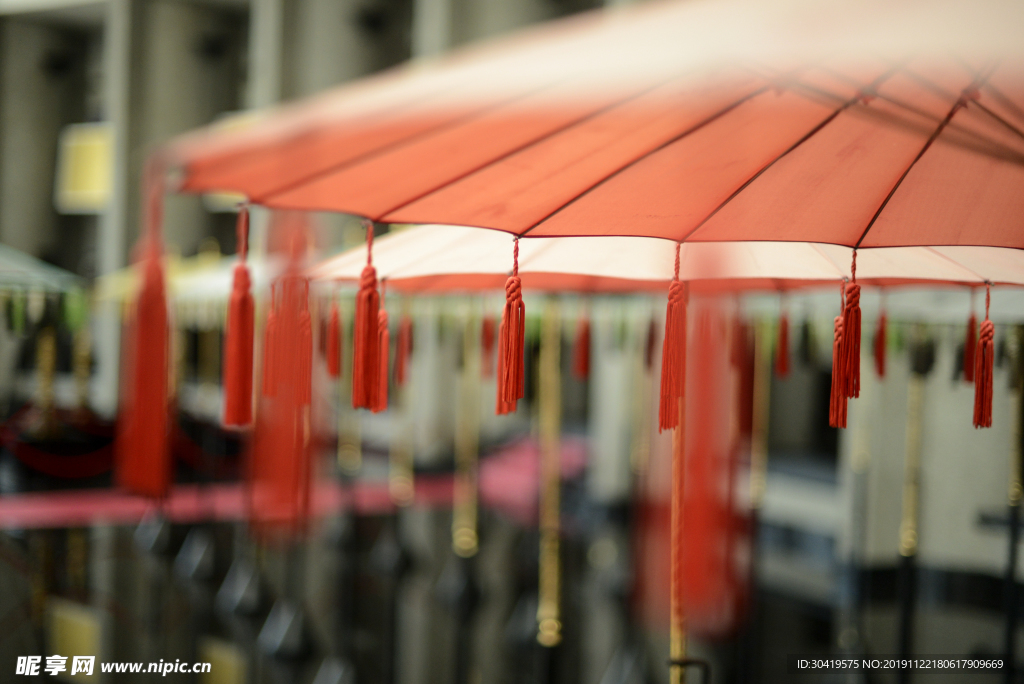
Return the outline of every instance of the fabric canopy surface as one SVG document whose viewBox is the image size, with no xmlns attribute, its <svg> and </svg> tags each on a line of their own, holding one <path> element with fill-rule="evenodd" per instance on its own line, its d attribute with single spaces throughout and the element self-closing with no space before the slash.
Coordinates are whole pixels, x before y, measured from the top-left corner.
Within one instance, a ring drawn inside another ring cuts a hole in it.
<svg viewBox="0 0 1024 684">
<path fill-rule="evenodd" d="M 675 245 L 664 240 L 636 237 L 576 237 L 572 238 L 540 238 L 520 242 L 519 274 L 526 289 L 601 292 L 663 291 L 673 277 Z M 396 232 L 374 240 L 373 256 L 378 275 L 396 290 L 425 292 L 501 289 L 507 277 L 513 238 L 497 232 L 457 226 L 429 225 Z M 786 290 L 839 282 L 850 276 L 851 249 L 843 246 L 789 242 L 729 242 L 721 243 L 685 243 L 680 249 L 680 277 L 697 289 L 753 289 Z M 862 250 L 858 258 L 858 281 L 879 286 L 954 283 L 980 287 L 986 282 L 1024 286 L 1024 252 L 1002 248 L 966 247 L 906 247 Z M 309 271 L 312 279 L 358 283 L 366 260 L 366 246 L 360 246 L 320 263 Z"/>
<path fill-rule="evenodd" d="M 435 223 L 482 226 L 527 236 L 638 235 L 681 241 L 805 241 L 864 247 L 927 245 L 1024 246 L 1024 40 L 1024 4 L 1007 0 L 916 2 L 681 0 L 586 14 L 430 62 L 416 63 L 272 112 L 244 131 L 200 131 L 173 142 L 164 153 L 184 192 L 236 191 L 267 207 L 348 212 L 384 222 Z"/>
</svg>

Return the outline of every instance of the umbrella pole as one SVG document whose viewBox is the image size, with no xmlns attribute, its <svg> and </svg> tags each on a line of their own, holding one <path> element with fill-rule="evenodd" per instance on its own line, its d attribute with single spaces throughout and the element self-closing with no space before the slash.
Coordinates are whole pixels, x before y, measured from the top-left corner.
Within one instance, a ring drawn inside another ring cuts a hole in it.
<svg viewBox="0 0 1024 684">
<path fill-rule="evenodd" d="M 904 476 L 899 544 L 900 561 L 898 586 L 899 590 L 899 653 L 901 658 L 909 658 L 913 651 L 916 557 L 918 546 L 918 528 L 921 446 L 922 442 L 924 389 L 925 377 L 934 362 L 934 347 L 920 339 L 912 350 L 911 371 L 908 384 L 907 424 L 906 431 Z M 905 684 L 910 681 L 911 669 L 900 669 L 898 682 Z"/>
<path fill-rule="evenodd" d="M 1004 595 L 1006 618 L 1004 641 L 1004 681 L 1008 684 L 1013 684 L 1016 677 L 1016 636 L 1018 617 L 1018 599 L 1016 589 L 1022 496 L 1022 430 L 1024 419 L 1024 360 L 1020 357 L 1024 349 L 1024 327 L 1018 326 L 1015 330 L 1017 350 L 1014 372 L 1014 414 L 1010 459 L 1010 483 L 1008 496 L 1009 546 Z"/>
<path fill-rule="evenodd" d="M 560 611 L 560 557 L 561 383 L 560 355 L 561 337 L 557 303 L 552 299 L 547 302 L 543 315 L 539 367 L 539 391 L 538 402 L 540 449 L 540 504 L 539 519 L 540 535 L 537 625 L 537 641 L 543 647 L 542 658 L 547 675 L 545 679 L 550 682 L 557 667 L 555 649 L 562 641 L 562 627 Z"/>
<path fill-rule="evenodd" d="M 670 680 L 671 684 L 683 684 L 685 680 L 686 640 L 685 614 L 683 606 L 681 569 L 682 559 L 683 508 L 685 453 L 685 396 L 679 399 L 679 418 L 678 423 L 672 434 L 672 471 L 670 547 L 671 551 L 670 594 Z"/>
</svg>

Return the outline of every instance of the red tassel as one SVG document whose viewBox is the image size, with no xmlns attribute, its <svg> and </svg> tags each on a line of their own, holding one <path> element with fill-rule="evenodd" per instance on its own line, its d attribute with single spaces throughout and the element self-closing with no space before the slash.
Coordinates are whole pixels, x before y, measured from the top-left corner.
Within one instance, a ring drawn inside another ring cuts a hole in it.
<svg viewBox="0 0 1024 684">
<path fill-rule="evenodd" d="M 375 413 L 386 411 L 388 404 L 388 387 L 389 375 L 388 371 L 390 342 L 389 321 L 387 311 L 380 307 L 378 317 L 378 342 L 379 368 L 378 379 L 379 385 L 375 404 L 371 411 Z"/>
<path fill-rule="evenodd" d="M 413 339 L 413 323 L 411 318 L 408 314 L 404 314 L 401 319 L 399 326 L 394 374 L 395 374 L 395 384 L 401 386 L 407 382 L 409 375 L 409 366 L 412 349 Z"/>
<path fill-rule="evenodd" d="M 783 378 L 788 375 L 790 368 L 789 361 L 790 357 L 789 344 L 789 324 L 788 313 L 784 311 L 779 319 L 778 328 L 778 337 L 776 351 L 776 357 L 775 372 L 778 377 Z"/>
<path fill-rule="evenodd" d="M 494 372 L 494 348 L 496 339 L 494 319 L 486 318 L 482 321 L 481 338 L 482 353 L 481 366 L 482 377 L 488 378 L 492 376 Z"/>
<path fill-rule="evenodd" d="M 359 291 L 356 300 L 353 349 L 352 392 L 353 408 L 365 408 L 373 410 L 378 405 L 377 394 L 379 390 L 379 302 L 376 271 L 372 265 L 372 251 L 373 229 L 372 224 L 367 226 L 368 262 L 362 272 Z"/>
<path fill-rule="evenodd" d="M 860 286 L 854 281 L 848 285 L 846 293 L 846 302 L 844 310 L 842 357 L 844 362 L 845 393 L 848 398 L 854 398 L 859 397 L 860 383 L 860 351 L 861 331 Z"/>
<path fill-rule="evenodd" d="M 679 264 L 679 243 L 676 248 L 675 274 L 669 290 L 663 346 L 659 414 L 659 431 L 676 428 L 679 422 L 679 402 L 684 393 L 687 337 L 686 316 L 686 294 L 683 284 L 678 280 Z"/>
<path fill-rule="evenodd" d="M 848 398 L 846 393 L 847 381 L 846 375 L 847 367 L 844 354 L 844 333 L 846 316 L 847 288 L 847 283 L 844 281 L 841 287 L 841 294 L 842 302 L 840 314 L 834 319 L 834 335 L 832 361 L 832 378 L 830 396 L 829 421 L 830 427 L 846 427 Z"/>
<path fill-rule="evenodd" d="M 274 283 L 271 314 L 268 318 L 264 356 L 268 372 L 264 378 L 264 387 L 255 422 L 249 468 L 249 512 L 254 526 L 261 531 L 297 531 L 303 527 L 308 516 L 311 464 L 311 441 L 309 433 L 309 413 L 312 396 L 312 364 L 313 354 L 312 321 L 309 309 L 309 282 L 301 271 L 299 243 L 304 236 L 297 227 L 289 237 L 295 245 L 288 268 Z"/>
<path fill-rule="evenodd" d="M 251 292 L 251 277 L 246 264 L 249 216 L 247 206 L 242 206 L 239 211 L 236 228 L 237 232 L 239 261 L 234 270 L 232 292 L 230 298 L 224 347 L 224 368 L 223 375 L 224 397 L 224 410 L 223 421 L 226 426 L 246 426 L 252 422 L 252 403 L 254 320 L 254 304 Z"/>
<path fill-rule="evenodd" d="M 496 413 L 500 415 L 516 411 L 518 400 L 524 396 L 525 309 L 523 304 L 521 280 L 518 275 L 518 236 L 515 240 L 513 271 L 506 283 L 506 299 L 499 336 L 498 365 L 498 387 Z"/>
<path fill-rule="evenodd" d="M 336 301 L 332 301 L 327 325 L 325 351 L 328 372 L 331 377 L 336 378 L 341 377 L 342 341 L 342 336 L 340 312 Z"/>
<path fill-rule="evenodd" d="M 989 318 L 990 291 L 986 290 L 986 317 L 980 328 L 980 333 L 975 356 L 974 376 L 975 388 L 974 426 L 987 428 L 992 426 L 993 376 L 994 354 L 994 325 Z"/>
<path fill-rule="evenodd" d="M 873 348 L 876 374 L 881 378 L 885 378 L 886 364 L 887 342 L 887 317 L 884 309 L 880 315 L 876 329 Z"/>
<path fill-rule="evenodd" d="M 844 318 L 842 314 L 834 319 L 834 333 L 832 379 L 830 398 L 829 423 L 831 427 L 845 428 L 847 423 L 847 409 L 848 399 L 845 392 L 846 379 L 844 375 L 845 365 L 842 352 L 844 332 Z"/>
<path fill-rule="evenodd" d="M 170 486 L 171 468 L 169 443 L 170 403 L 168 393 L 169 327 L 164 268 L 162 262 L 160 230 L 162 187 L 154 178 L 160 169 L 151 166 L 149 182 L 149 217 L 147 234 L 144 238 L 141 258 L 142 284 L 129 326 L 125 348 L 126 371 L 125 394 L 122 398 L 123 420 L 115 445 L 118 484 L 133 493 L 159 498 L 166 496 Z"/>
<path fill-rule="evenodd" d="M 976 316 L 972 313 L 968 320 L 964 348 L 963 366 L 964 368 L 964 378 L 965 382 L 973 383 L 975 380 L 975 365 L 976 349 L 978 333 Z"/>
<path fill-rule="evenodd" d="M 589 315 L 585 313 L 579 320 L 576 333 L 573 355 L 573 373 L 579 379 L 584 380 L 589 377 L 590 365 L 591 329 Z"/>
</svg>

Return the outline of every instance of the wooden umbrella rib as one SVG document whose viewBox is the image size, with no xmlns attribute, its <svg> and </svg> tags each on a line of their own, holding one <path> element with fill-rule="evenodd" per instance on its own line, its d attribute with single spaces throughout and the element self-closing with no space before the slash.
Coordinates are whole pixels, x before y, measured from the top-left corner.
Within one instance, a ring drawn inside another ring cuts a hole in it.
<svg viewBox="0 0 1024 684">
<path fill-rule="evenodd" d="M 855 249 L 860 247 L 863 241 L 903 182 L 915 165 L 925 154 L 960 109 L 966 106 L 966 93 L 980 86 L 985 80 L 979 75 L 957 100 L 953 105 L 945 117 L 934 130 L 922 147 L 897 180 L 876 211 L 854 246 Z"/>
<path fill-rule="evenodd" d="M 990 82 L 986 82 L 983 87 L 987 91 L 1001 104 L 1022 120 L 1024 120 L 1024 110 L 997 87 Z"/>
<path fill-rule="evenodd" d="M 681 140 L 722 117 L 746 102 L 768 91 L 771 86 L 765 85 L 754 90 L 709 116 L 667 141 L 643 153 L 611 172 L 603 176 L 584 190 L 580 192 L 520 232 L 519 236 L 524 236 L 563 210 L 619 174 L 635 165 L 641 161 Z"/>
</svg>

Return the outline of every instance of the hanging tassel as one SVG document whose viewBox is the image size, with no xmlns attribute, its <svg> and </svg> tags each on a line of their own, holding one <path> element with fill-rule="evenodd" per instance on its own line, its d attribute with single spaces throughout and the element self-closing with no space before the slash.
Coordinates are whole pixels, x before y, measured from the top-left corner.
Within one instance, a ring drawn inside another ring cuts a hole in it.
<svg viewBox="0 0 1024 684">
<path fill-rule="evenodd" d="M 372 412 L 377 413 L 387 410 L 388 404 L 388 387 L 389 375 L 388 371 L 390 342 L 389 321 L 387 311 L 381 306 L 378 316 L 378 332 L 379 368 L 378 379 L 379 385 Z"/>
<path fill-rule="evenodd" d="M 834 321 L 834 331 L 832 377 L 829 414 L 829 423 L 831 427 L 846 428 L 847 416 L 847 408 L 846 379 L 845 375 L 846 367 L 843 351 L 846 301 L 846 284 L 844 280 L 842 291 L 843 303 L 840 314 Z"/>
<path fill-rule="evenodd" d="M 239 263 L 235 266 L 227 320 L 227 327 L 224 344 L 224 365 L 223 376 L 224 398 L 223 425 L 240 427 L 249 425 L 252 419 L 253 346 L 254 338 L 254 304 L 251 292 L 251 277 L 246 263 L 249 220 L 248 206 L 242 205 L 239 210 L 236 227 L 237 233 Z"/>
<path fill-rule="evenodd" d="M 684 286 L 679 280 L 679 258 L 680 244 L 677 242 L 673 281 L 671 281 L 668 298 L 662 356 L 662 366 L 659 411 L 659 431 L 676 428 L 679 421 L 679 402 L 683 395 L 685 383 L 686 345 L 686 294 Z"/>
<path fill-rule="evenodd" d="M 332 300 L 327 323 L 325 350 L 328 374 L 333 378 L 341 377 L 342 343 L 341 319 L 337 302 Z"/>
<path fill-rule="evenodd" d="M 876 373 L 879 378 L 884 378 L 886 369 L 887 337 L 887 317 L 884 308 L 880 314 L 876 329 L 873 347 L 874 359 Z"/>
<path fill-rule="evenodd" d="M 845 384 L 845 393 L 848 398 L 854 398 L 859 397 L 860 385 L 860 356 L 861 330 L 860 287 L 856 280 L 856 250 L 854 250 L 851 269 L 852 281 L 846 286 L 842 342 L 842 355 L 844 366 L 843 372 Z"/>
<path fill-rule="evenodd" d="M 379 295 L 377 291 L 377 275 L 372 263 L 373 223 L 367 222 L 367 264 L 361 273 L 360 287 L 356 300 L 353 348 L 352 391 L 352 403 L 354 408 L 365 408 L 373 410 L 378 404 L 377 395 L 380 383 L 379 376 L 380 365 L 379 356 Z"/>
<path fill-rule="evenodd" d="M 573 372 L 576 377 L 581 380 L 589 378 L 590 366 L 591 326 L 590 321 L 589 312 L 584 312 L 581 316 L 577 325 L 573 355 Z"/>
<path fill-rule="evenodd" d="M 494 349 L 496 338 L 495 323 L 493 319 L 489 317 L 482 320 L 481 335 L 481 346 L 482 350 L 481 367 L 481 371 L 482 377 L 486 378 L 491 377 L 494 373 Z"/>
<path fill-rule="evenodd" d="M 994 325 L 989 317 L 990 299 L 990 286 L 987 285 L 986 294 L 985 321 L 980 325 L 980 333 L 974 361 L 975 400 L 974 415 L 974 428 L 991 427 L 992 423 L 994 345 Z"/>
<path fill-rule="evenodd" d="M 309 237 L 303 223 L 284 224 L 284 238 L 289 246 L 287 264 L 272 286 L 272 308 L 268 321 L 263 351 L 267 372 L 263 379 L 263 391 L 257 408 L 247 471 L 249 516 L 254 527 L 259 532 L 288 532 L 293 534 L 304 529 L 308 518 L 313 446 L 309 425 L 310 407 L 312 400 L 313 325 L 309 304 L 309 281 L 305 274 L 303 261 Z"/>
<path fill-rule="evenodd" d="M 169 326 L 164 267 L 162 262 L 161 207 L 163 186 L 159 178 L 160 168 L 154 164 L 148 169 L 147 188 L 149 205 L 147 231 L 142 243 L 141 258 L 142 282 L 127 336 L 125 394 L 122 398 L 123 420 L 115 445 L 118 484 L 134 493 L 160 498 L 166 495 L 170 485 L 171 467 L 169 444 L 170 404 L 168 393 L 169 367 Z"/>
<path fill-rule="evenodd" d="M 784 309 L 780 317 L 778 324 L 778 336 L 776 350 L 776 355 L 775 372 L 777 377 L 783 378 L 788 376 L 790 369 L 789 330 L 789 323 L 788 312 Z"/>
<path fill-rule="evenodd" d="M 518 235 L 514 243 L 514 257 L 513 270 L 506 283 L 506 300 L 499 332 L 498 365 L 498 381 L 496 411 L 498 415 L 514 412 L 517 407 L 517 403 L 524 395 L 525 310 L 522 298 L 521 281 L 518 275 Z"/>
<path fill-rule="evenodd" d="M 411 316 L 407 313 L 403 313 L 399 326 L 394 374 L 396 385 L 401 386 L 407 382 L 409 377 L 409 365 L 412 351 L 413 339 L 413 322 Z"/>
<path fill-rule="evenodd" d="M 975 364 L 976 348 L 978 333 L 976 317 L 972 309 L 971 315 L 968 320 L 965 338 L 964 347 L 963 365 L 964 371 L 964 381 L 970 383 L 975 382 Z"/>
</svg>

